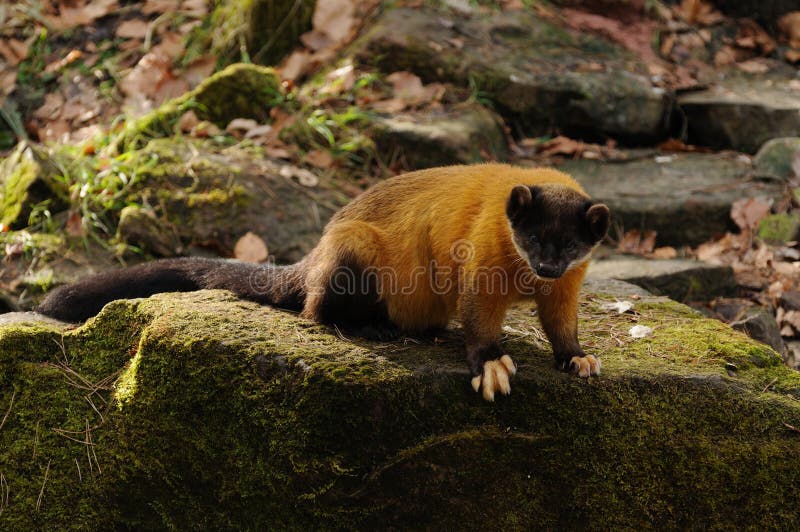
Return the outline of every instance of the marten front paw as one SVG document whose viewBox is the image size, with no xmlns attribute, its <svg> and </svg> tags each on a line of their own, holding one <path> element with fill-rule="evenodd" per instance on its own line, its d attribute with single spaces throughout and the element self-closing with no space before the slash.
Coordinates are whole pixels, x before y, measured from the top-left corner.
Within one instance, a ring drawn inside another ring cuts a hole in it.
<svg viewBox="0 0 800 532">
<path fill-rule="evenodd" d="M 509 395 L 511 391 L 510 384 L 510 377 L 516 373 L 516 366 L 510 356 L 504 355 L 496 360 L 491 360 L 484 362 L 482 375 L 474 376 L 471 382 L 474 389 L 477 392 L 482 389 L 483 398 L 488 401 L 494 401 L 495 392 L 499 392 L 505 395 Z"/>
<path fill-rule="evenodd" d="M 571 358 L 569 365 L 570 371 L 578 375 L 579 377 L 586 378 L 592 375 L 600 375 L 601 363 L 600 359 L 592 355 L 586 355 L 584 356 L 575 356 Z"/>
</svg>

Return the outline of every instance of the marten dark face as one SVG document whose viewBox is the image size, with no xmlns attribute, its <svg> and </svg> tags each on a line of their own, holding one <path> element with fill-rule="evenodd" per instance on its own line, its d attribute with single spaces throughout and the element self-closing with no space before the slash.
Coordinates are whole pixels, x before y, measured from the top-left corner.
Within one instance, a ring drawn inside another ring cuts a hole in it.
<svg viewBox="0 0 800 532">
<path fill-rule="evenodd" d="M 608 207 L 592 201 L 583 195 L 563 185 L 519 186 L 513 189 L 507 203 L 507 214 L 512 230 L 512 239 L 516 249 L 540 278 L 557 279 L 568 270 L 585 262 L 593 248 L 605 237 L 609 226 L 610 214 Z"/>
</svg>

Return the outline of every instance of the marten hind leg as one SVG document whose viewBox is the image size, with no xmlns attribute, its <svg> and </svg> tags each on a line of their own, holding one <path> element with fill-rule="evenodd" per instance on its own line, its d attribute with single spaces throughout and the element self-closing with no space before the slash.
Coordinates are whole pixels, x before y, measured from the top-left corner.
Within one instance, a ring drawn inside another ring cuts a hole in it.
<svg viewBox="0 0 800 532">
<path fill-rule="evenodd" d="M 376 340 L 390 340 L 400 336 L 400 331 L 389 319 L 386 302 L 382 298 L 383 289 L 377 266 L 384 264 L 383 237 L 378 229 L 364 222 L 348 222 L 338 224 L 325 234 L 315 250 L 311 269 L 308 273 L 306 285 L 307 297 L 301 316 L 326 324 L 335 326 L 348 334 Z"/>
<path fill-rule="evenodd" d="M 582 378 L 600 374 L 601 360 L 594 355 L 586 355 L 578 342 L 577 327 L 577 312 L 579 291 L 589 263 L 586 263 L 566 272 L 562 277 L 554 281 L 542 282 L 538 284 L 535 298 L 541 323 L 551 343 L 557 367 L 562 370 L 570 370 Z"/>
<path fill-rule="evenodd" d="M 499 344 L 503 322 L 507 305 L 505 301 L 474 293 L 463 293 L 459 305 L 466 343 L 467 359 L 472 376 L 471 384 L 476 392 L 482 391 L 483 398 L 488 401 L 493 401 L 497 392 L 507 395 L 511 393 L 510 379 L 516 372 L 516 366 L 511 357 L 505 354 Z"/>
</svg>

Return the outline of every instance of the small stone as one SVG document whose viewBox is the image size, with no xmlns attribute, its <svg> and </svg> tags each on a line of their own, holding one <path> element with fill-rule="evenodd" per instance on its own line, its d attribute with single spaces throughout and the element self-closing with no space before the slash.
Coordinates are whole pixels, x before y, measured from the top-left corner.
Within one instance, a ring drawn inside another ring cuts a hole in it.
<svg viewBox="0 0 800 532">
<path fill-rule="evenodd" d="M 789 291 L 783 293 L 780 297 L 780 305 L 786 310 L 793 310 L 800 311 L 800 291 Z"/>
<path fill-rule="evenodd" d="M 794 177 L 795 173 L 793 165 L 796 156 L 800 155 L 800 137 L 784 137 L 769 140 L 761 147 L 753 159 L 756 175 L 760 177 L 776 178 L 786 180 Z"/>
<path fill-rule="evenodd" d="M 780 329 L 776 320 L 772 313 L 760 307 L 754 307 L 747 310 L 741 319 L 732 323 L 731 326 L 735 329 L 744 332 L 754 339 L 770 346 L 779 353 L 783 354 L 786 348 L 780 333 Z"/>
</svg>

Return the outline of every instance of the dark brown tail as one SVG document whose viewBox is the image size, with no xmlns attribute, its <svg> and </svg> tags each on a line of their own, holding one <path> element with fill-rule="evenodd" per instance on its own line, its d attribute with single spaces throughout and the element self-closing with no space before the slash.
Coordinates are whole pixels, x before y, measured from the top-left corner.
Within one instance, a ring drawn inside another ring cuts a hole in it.
<svg viewBox="0 0 800 532">
<path fill-rule="evenodd" d="M 95 315 L 109 302 L 114 300 L 147 297 L 154 294 L 166 292 L 183 292 L 204 289 L 228 289 L 241 298 L 290 310 L 301 311 L 305 300 L 305 270 L 302 262 L 289 266 L 257 265 L 219 259 L 195 258 L 178 258 L 161 260 L 94 275 L 76 283 L 58 288 L 48 294 L 36 310 L 40 313 L 63 321 L 81 322 Z"/>
</svg>

